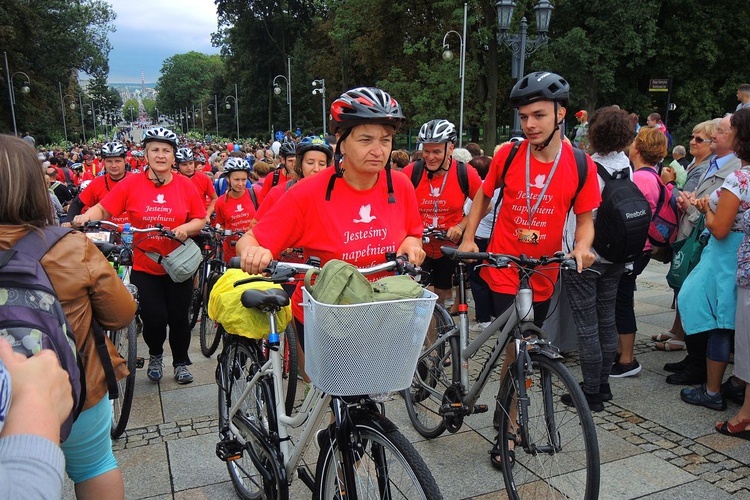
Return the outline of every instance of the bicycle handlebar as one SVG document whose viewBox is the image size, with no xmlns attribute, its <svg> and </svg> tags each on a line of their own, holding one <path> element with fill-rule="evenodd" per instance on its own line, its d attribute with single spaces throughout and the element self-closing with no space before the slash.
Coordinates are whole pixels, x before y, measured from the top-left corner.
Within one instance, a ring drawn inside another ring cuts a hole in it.
<svg viewBox="0 0 750 500">
<path fill-rule="evenodd" d="M 556 252 L 553 256 L 549 257 L 532 258 L 524 255 L 517 256 L 508 254 L 501 254 L 486 252 L 463 252 L 453 247 L 441 246 L 441 253 L 453 260 L 462 260 L 460 261 L 472 260 L 486 262 L 489 266 L 498 268 L 509 267 L 514 264 L 521 268 L 534 269 L 541 266 L 559 263 L 562 269 L 576 269 L 577 265 L 575 259 L 565 257 L 565 252 Z"/>
<path fill-rule="evenodd" d="M 119 225 L 106 220 L 101 220 L 97 221 L 88 221 L 80 228 L 84 231 L 88 229 L 103 229 L 107 231 L 121 233 L 125 230 L 125 225 Z M 128 228 L 134 233 L 141 233 L 158 232 L 165 236 L 176 239 L 174 233 L 170 230 L 165 228 L 160 224 L 156 224 L 155 226 L 147 228 L 137 228 L 131 225 Z"/>
<path fill-rule="evenodd" d="M 266 281 L 279 284 L 291 282 L 295 280 L 295 276 L 306 273 L 309 269 L 319 269 L 320 265 L 315 265 L 300 263 L 295 263 L 273 260 L 264 271 L 269 276 L 261 275 L 255 276 L 238 281 L 234 285 L 236 286 L 256 281 Z M 391 255 L 387 255 L 388 260 L 387 262 L 364 268 L 356 268 L 363 275 L 375 274 L 380 272 L 395 271 L 412 275 L 418 275 L 421 271 L 420 267 L 409 263 L 406 255 L 399 256 Z M 228 268 L 241 268 L 241 257 L 234 257 L 229 260 Z"/>
</svg>

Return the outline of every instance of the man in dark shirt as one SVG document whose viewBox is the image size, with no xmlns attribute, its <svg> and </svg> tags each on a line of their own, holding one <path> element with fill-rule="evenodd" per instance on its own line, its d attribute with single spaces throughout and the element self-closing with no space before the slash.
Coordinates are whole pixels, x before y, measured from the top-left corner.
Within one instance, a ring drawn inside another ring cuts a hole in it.
<svg viewBox="0 0 750 500">
<path fill-rule="evenodd" d="M 47 168 L 46 172 L 48 179 L 50 192 L 54 194 L 60 202 L 63 207 L 67 207 L 73 198 L 72 194 L 66 185 L 57 180 L 58 174 L 57 169 L 51 166 Z"/>
</svg>

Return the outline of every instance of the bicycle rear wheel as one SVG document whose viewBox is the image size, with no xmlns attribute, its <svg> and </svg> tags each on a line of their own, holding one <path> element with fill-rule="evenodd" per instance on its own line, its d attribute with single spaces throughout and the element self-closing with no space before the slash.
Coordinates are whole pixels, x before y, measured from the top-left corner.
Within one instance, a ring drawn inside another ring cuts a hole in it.
<svg viewBox="0 0 750 500">
<path fill-rule="evenodd" d="M 202 302 L 202 319 L 200 329 L 200 343 L 201 351 L 204 356 L 209 357 L 213 355 L 217 348 L 224 332 L 223 327 L 216 321 L 210 318 L 207 313 L 208 305 L 208 300 L 211 291 L 216 282 L 221 276 L 220 272 L 214 271 L 209 276 L 206 282 L 206 291 L 204 299 Z"/>
<path fill-rule="evenodd" d="M 446 428 L 445 422 L 439 411 L 442 404 L 444 394 L 454 381 L 453 367 L 459 366 L 457 342 L 454 337 L 447 339 L 428 352 L 427 350 L 439 338 L 452 329 L 454 325 L 447 313 L 441 306 L 436 305 L 431 323 L 424 343 L 424 347 L 416 368 L 411 387 L 401 392 L 405 402 L 407 413 L 415 429 L 422 436 L 428 438 L 435 438 L 442 434 Z"/>
<path fill-rule="evenodd" d="M 205 280 L 205 261 L 202 261 L 196 273 L 193 277 L 193 285 L 190 302 L 188 310 L 189 325 L 190 331 L 194 328 L 202 308 L 202 291 Z"/>
<path fill-rule="evenodd" d="M 360 436 L 363 449 L 354 453 L 354 475 L 356 479 L 357 498 L 379 498 L 412 500 L 415 499 L 441 499 L 442 496 L 431 473 L 418 453 L 403 435 L 397 429 L 385 430 L 379 423 L 362 419 L 354 423 Z M 321 448 L 316 471 L 316 488 L 314 498 L 323 500 L 349 498 L 352 494 L 346 494 L 342 471 L 343 463 L 340 457 L 341 451 L 335 440 Z"/>
<path fill-rule="evenodd" d="M 122 435 L 126 428 L 132 406 L 135 385 L 136 371 L 137 345 L 136 322 L 134 319 L 127 327 L 119 330 L 111 330 L 108 332 L 110 339 L 121 356 L 125 359 L 127 367 L 130 373 L 127 377 L 118 381 L 118 399 L 112 400 L 112 420 L 110 434 L 113 439 L 119 438 Z"/>
<path fill-rule="evenodd" d="M 507 494 L 512 499 L 559 498 L 557 497 L 595 499 L 599 496 L 600 471 L 598 441 L 592 416 L 580 387 L 571 373 L 561 360 L 553 360 L 541 354 L 531 354 L 532 368 L 521 383 L 525 383 L 529 400 L 527 429 L 529 442 L 525 444 L 518 423 L 517 395 L 519 384 L 512 365 L 504 379 L 499 392 L 499 400 L 504 410 L 500 413 L 500 442 L 503 453 L 502 457 L 503 473 Z M 510 463 L 508 439 L 513 435 L 517 436 L 515 447 L 515 464 Z M 574 407 L 568 407 L 559 400 L 565 392 L 572 396 Z"/>
<path fill-rule="evenodd" d="M 232 337 L 222 355 L 220 371 L 224 376 L 218 391 L 219 401 L 219 429 L 228 428 L 229 409 L 239 400 L 248 383 L 260 367 L 258 348 L 252 340 Z M 243 401 L 238 413 L 242 414 L 246 426 L 253 425 L 266 431 L 268 435 L 276 431 L 275 407 L 272 386 L 262 378 Z M 254 500 L 268 497 L 268 485 L 264 483 L 263 476 L 252 459 L 249 451 L 245 450 L 239 459 L 227 462 L 227 467 L 233 484 L 239 496 L 244 499 Z M 241 443 L 252 440 L 251 432 L 247 431 L 236 437 Z M 260 450 L 259 455 L 266 456 Z M 261 462 L 267 458 L 260 458 Z"/>
</svg>

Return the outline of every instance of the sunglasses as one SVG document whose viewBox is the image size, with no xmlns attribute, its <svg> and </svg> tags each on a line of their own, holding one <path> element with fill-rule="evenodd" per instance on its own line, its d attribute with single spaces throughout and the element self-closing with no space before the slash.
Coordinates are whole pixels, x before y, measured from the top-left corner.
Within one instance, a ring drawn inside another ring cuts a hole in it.
<svg viewBox="0 0 750 500">
<path fill-rule="evenodd" d="M 697 143 L 697 144 L 701 144 L 705 142 L 710 143 L 712 142 L 712 139 L 707 138 L 703 138 L 693 135 L 692 135 L 689 137 Z"/>
</svg>

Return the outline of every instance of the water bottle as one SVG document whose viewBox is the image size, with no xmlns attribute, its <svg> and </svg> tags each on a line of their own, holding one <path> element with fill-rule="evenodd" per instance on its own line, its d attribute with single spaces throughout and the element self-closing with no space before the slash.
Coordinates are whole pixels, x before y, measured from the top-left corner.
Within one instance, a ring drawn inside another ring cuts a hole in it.
<svg viewBox="0 0 750 500">
<path fill-rule="evenodd" d="M 133 240 L 133 234 L 132 229 L 130 223 L 125 223 L 123 230 L 121 235 L 122 243 L 128 247 L 132 246 Z"/>
</svg>

